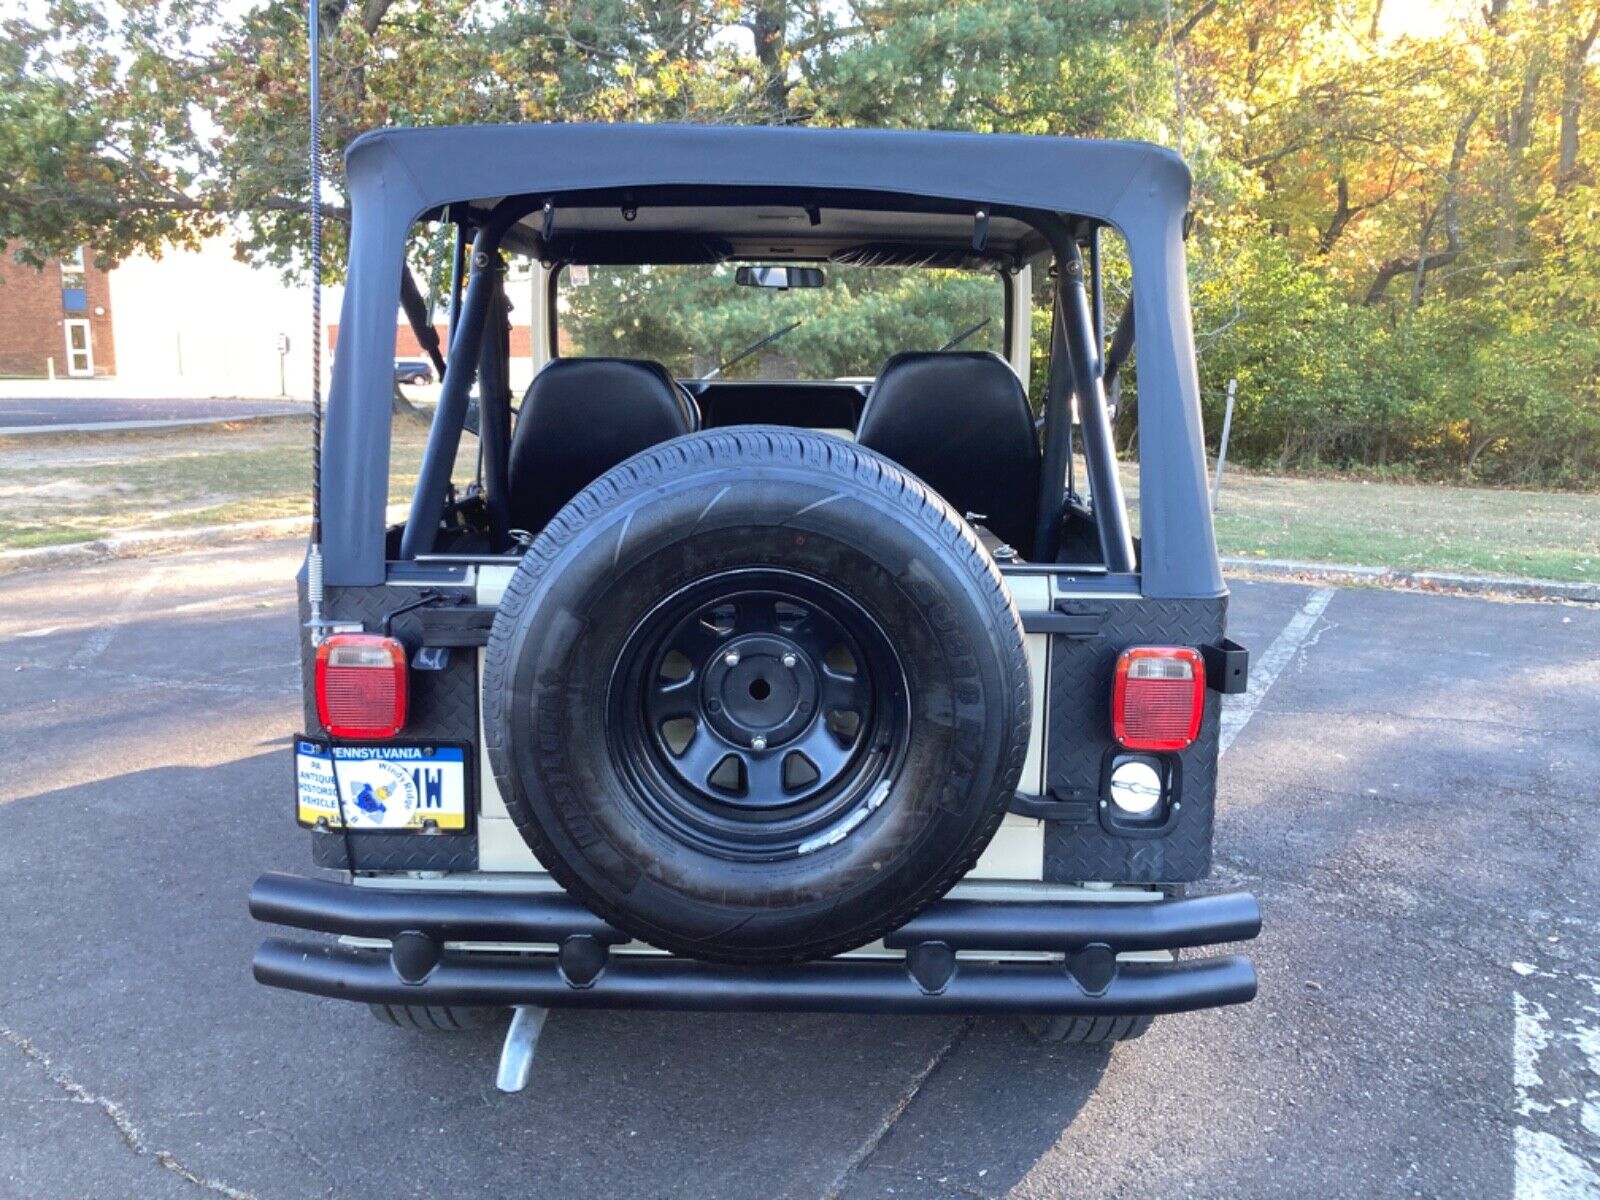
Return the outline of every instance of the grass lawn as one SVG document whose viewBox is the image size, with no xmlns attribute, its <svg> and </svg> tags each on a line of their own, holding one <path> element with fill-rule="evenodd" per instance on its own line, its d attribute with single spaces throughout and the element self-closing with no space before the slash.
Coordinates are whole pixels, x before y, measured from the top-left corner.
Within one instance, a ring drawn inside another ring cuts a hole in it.
<svg viewBox="0 0 1600 1200">
<path fill-rule="evenodd" d="M 1600 494 L 1541 493 L 1337 479 L 1258 476 L 1230 468 L 1225 479 L 1216 524 L 1219 549 L 1225 556 L 1285 558 L 1600 582 Z M 308 513 L 309 484 L 308 422 L 297 419 L 227 426 L 99 435 L 79 434 L 0 441 L 0 550 L 86 541 L 133 529 L 170 529 Z M 390 503 L 408 501 L 426 431 L 419 422 L 398 421 L 392 455 Z M 468 477 L 476 440 L 464 437 L 458 479 Z M 1131 502 L 1137 500 L 1136 479 L 1125 476 Z"/>
<path fill-rule="evenodd" d="M 309 514 L 309 423 L 304 417 L 196 428 L 0 439 L 0 550 L 85 542 L 119 532 L 183 528 Z M 390 502 L 408 500 L 418 467 L 427 428 L 419 422 L 397 421 L 392 453 Z M 475 441 L 467 436 L 462 449 L 475 454 Z"/>
<path fill-rule="evenodd" d="M 1215 521 L 1219 552 L 1226 556 L 1265 557 L 1591 582 L 1600 581 L 1600 494 L 1521 491 L 1337 479 L 1262 476 L 1226 471 Z"/>
</svg>

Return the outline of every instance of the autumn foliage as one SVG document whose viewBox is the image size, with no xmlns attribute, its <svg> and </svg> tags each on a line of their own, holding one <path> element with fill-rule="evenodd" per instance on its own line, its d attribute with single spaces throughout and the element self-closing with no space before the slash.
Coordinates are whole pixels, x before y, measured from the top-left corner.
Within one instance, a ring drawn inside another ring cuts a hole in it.
<svg viewBox="0 0 1600 1200">
<path fill-rule="evenodd" d="M 534 5 L 481 6 L 466 0 L 324 0 L 329 211 L 340 219 L 338 155 L 358 132 L 377 125 L 556 120 L 717 121 L 946 128 L 1150 139 L 1180 148 L 1196 171 L 1196 218 L 1190 256 L 1203 389 L 1212 431 L 1227 379 L 1239 380 L 1232 455 L 1276 467 L 1359 466 L 1490 481 L 1591 486 L 1600 478 L 1600 209 L 1593 134 L 1600 0 L 1042 0 L 851 0 L 847 3 L 708 0 L 560 0 Z M 292 272 L 305 269 L 305 10 L 276 1 L 247 10 L 221 0 L 61 0 L 0 22 L 0 233 L 38 261 L 87 241 L 108 261 L 234 228 L 242 254 Z M 1135 439 L 1136 374 L 1119 440 Z"/>
</svg>

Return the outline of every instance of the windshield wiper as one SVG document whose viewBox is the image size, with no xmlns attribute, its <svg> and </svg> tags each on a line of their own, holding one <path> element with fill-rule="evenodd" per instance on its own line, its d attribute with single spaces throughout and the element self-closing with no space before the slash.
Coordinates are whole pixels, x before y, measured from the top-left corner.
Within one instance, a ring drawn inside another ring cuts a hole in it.
<svg viewBox="0 0 1600 1200">
<path fill-rule="evenodd" d="M 940 346 L 936 352 L 944 352 L 957 346 L 992 323 L 992 318 L 985 318 L 984 320 L 970 327 Z"/>
<path fill-rule="evenodd" d="M 703 378 L 709 380 L 716 378 L 731 366 L 735 365 L 791 332 L 802 324 L 803 320 L 797 320 L 792 323 L 764 337 L 742 350 L 731 358 L 722 363 Z"/>
</svg>

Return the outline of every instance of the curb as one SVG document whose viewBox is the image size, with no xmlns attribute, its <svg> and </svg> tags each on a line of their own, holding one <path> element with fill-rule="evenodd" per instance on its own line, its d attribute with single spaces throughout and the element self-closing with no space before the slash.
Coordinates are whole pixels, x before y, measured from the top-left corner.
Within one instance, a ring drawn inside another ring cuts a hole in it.
<svg viewBox="0 0 1600 1200">
<path fill-rule="evenodd" d="M 141 556 L 152 552 L 180 550 L 252 540 L 263 540 L 309 533 L 309 517 L 290 517 L 170 531 L 142 531 L 82 543 L 0 552 L 0 577 L 26 571 L 87 564 Z"/>
<path fill-rule="evenodd" d="M 1314 579 L 1336 584 L 1359 584 L 1600 604 L 1600 584 L 1396 569 L 1355 564 L 1301 562 L 1292 560 L 1222 557 L 1221 564 L 1228 573 L 1295 579 Z M 309 517 L 291 517 L 169 531 L 141 531 L 82 543 L 0 552 L 0 575 L 131 558 L 154 552 L 173 551 L 309 534 Z M 403 519 L 404 508 L 396 505 L 388 514 L 390 520 Z"/>
<path fill-rule="evenodd" d="M 178 551 L 259 540 L 267 540 L 310 535 L 310 520 L 308 515 L 175 530 L 150 530 L 133 532 L 87 542 L 22 550 L 0 551 L 0 577 L 22 572 L 140 557 L 150 553 Z M 404 520 L 408 512 L 407 505 L 391 505 L 386 510 L 386 523 Z"/>
<path fill-rule="evenodd" d="M 1532 599 L 1600 603 L 1600 584 L 1510 577 L 1484 576 L 1432 571 L 1413 571 L 1353 564 L 1303 562 L 1291 560 L 1224 557 L 1220 561 L 1227 572 L 1282 578 L 1309 578 L 1337 584 L 1368 584 L 1425 590 L 1482 594 Z"/>
</svg>

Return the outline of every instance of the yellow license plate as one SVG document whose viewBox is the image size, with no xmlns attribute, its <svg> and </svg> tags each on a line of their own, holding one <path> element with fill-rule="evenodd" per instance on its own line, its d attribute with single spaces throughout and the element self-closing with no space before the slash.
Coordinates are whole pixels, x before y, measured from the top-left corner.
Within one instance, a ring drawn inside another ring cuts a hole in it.
<svg viewBox="0 0 1600 1200">
<path fill-rule="evenodd" d="M 430 745 L 332 746 L 307 738 L 296 738 L 297 819 L 301 825 L 331 829 L 347 828 L 353 832 L 421 832 L 465 830 L 467 823 L 466 753 L 459 747 Z"/>
</svg>

